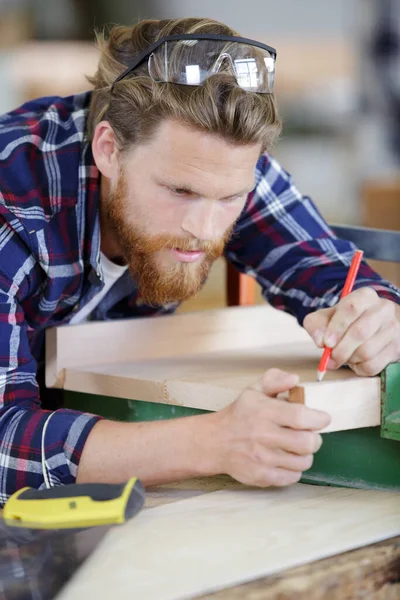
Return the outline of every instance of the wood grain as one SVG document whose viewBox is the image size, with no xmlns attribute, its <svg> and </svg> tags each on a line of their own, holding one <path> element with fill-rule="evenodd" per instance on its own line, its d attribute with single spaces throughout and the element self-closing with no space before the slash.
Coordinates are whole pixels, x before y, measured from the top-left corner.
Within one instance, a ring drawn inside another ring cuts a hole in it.
<svg viewBox="0 0 400 600">
<path fill-rule="evenodd" d="M 380 423 L 380 378 L 360 378 L 346 368 L 327 376 L 324 382 L 316 384 L 314 366 L 320 353 L 310 343 L 268 347 L 243 351 L 211 353 L 207 356 L 185 357 L 154 361 L 105 365 L 88 369 L 65 369 L 64 389 L 112 397 L 162 403 L 213 411 L 220 410 L 235 400 L 245 387 L 257 381 L 267 368 L 278 367 L 300 374 L 304 403 L 309 407 L 327 411 L 332 417 L 331 423 L 323 432 L 375 426 Z M 289 394 L 281 394 L 281 398 L 289 398 Z"/>
<path fill-rule="evenodd" d="M 331 413 L 332 421 L 324 432 L 375 426 L 380 423 L 380 378 L 360 378 L 348 369 L 328 373 L 322 383 L 315 383 L 317 366 L 322 352 L 290 316 L 265 306 L 235 308 L 192 314 L 129 321 L 88 324 L 58 328 L 51 331 L 48 340 L 47 383 L 67 390 L 118 398 L 156 402 L 213 411 L 219 410 L 235 400 L 245 387 L 256 382 L 267 369 L 275 367 L 296 373 L 300 376 L 305 405 Z"/>
<path fill-rule="evenodd" d="M 219 491 L 144 511 L 124 526 L 112 530 L 61 595 L 60 600 L 94 597 L 100 600 L 114 596 L 122 600 L 135 597 L 145 600 L 177 600 L 215 591 L 261 577 L 275 574 L 289 568 L 382 540 L 400 533 L 400 505 L 398 493 L 328 488 L 298 484 L 284 489 L 238 489 Z"/>
<path fill-rule="evenodd" d="M 79 368 L 85 366 L 112 364 L 180 357 L 188 355 L 206 355 L 211 352 L 257 348 L 261 346 L 300 342 L 310 340 L 309 336 L 296 322 L 294 318 L 269 306 L 233 307 L 216 310 L 149 318 L 129 319 L 62 326 L 46 330 L 46 387 L 62 387 L 62 370 L 68 368 Z"/>
<path fill-rule="evenodd" d="M 227 588 L 218 592 L 199 596 L 197 600 L 398 600 L 400 596 L 400 536 L 385 541 L 309 564 L 294 568 L 273 576 L 261 578 L 255 581 Z"/>
<path fill-rule="evenodd" d="M 250 582 L 229 587 L 217 592 L 200 596 L 202 600 L 364 600 L 398 600 L 400 596 L 400 536 L 379 543 L 290 569 L 268 577 L 262 577 Z M 240 489 L 240 485 L 228 476 L 218 476 L 210 478 L 198 478 L 147 489 L 146 507 L 154 507 L 223 489 Z"/>
<path fill-rule="evenodd" d="M 305 391 L 303 386 L 297 386 L 290 390 L 288 397 L 289 402 L 291 402 L 305 405 Z"/>
</svg>

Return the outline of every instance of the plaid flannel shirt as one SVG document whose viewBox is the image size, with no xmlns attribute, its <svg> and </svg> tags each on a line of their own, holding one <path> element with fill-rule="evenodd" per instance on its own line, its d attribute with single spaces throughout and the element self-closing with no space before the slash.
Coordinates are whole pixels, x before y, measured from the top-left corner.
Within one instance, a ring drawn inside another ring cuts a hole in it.
<svg viewBox="0 0 400 600">
<path fill-rule="evenodd" d="M 84 444 L 92 428 L 100 417 L 66 409 L 49 412 L 41 408 L 36 369 L 43 364 L 44 333 L 47 327 L 66 325 L 76 310 L 84 306 L 103 286 L 100 262 L 99 191 L 99 174 L 84 134 L 90 97 L 90 92 L 66 98 L 44 98 L 32 101 L 0 118 L 0 504 L 4 503 L 10 494 L 24 486 L 39 488 L 44 485 L 42 458 L 45 462 L 51 485 L 60 485 L 74 482 Z M 254 276 L 262 287 L 264 298 L 274 306 L 296 315 L 300 323 L 308 312 L 336 303 L 354 250 L 351 244 L 335 237 L 310 199 L 300 194 L 289 176 L 271 156 L 263 155 L 256 166 L 256 184 L 236 225 L 235 234 L 226 249 L 226 256 L 239 270 Z M 95 320 L 159 315 L 173 312 L 177 305 L 150 307 L 141 302 L 135 282 L 127 271 L 108 292 L 90 317 Z M 363 264 L 355 286 L 373 286 L 381 296 L 400 302 L 400 291 Z M 45 431 L 44 456 L 41 449 L 43 429 L 49 415 L 53 415 Z"/>
</svg>

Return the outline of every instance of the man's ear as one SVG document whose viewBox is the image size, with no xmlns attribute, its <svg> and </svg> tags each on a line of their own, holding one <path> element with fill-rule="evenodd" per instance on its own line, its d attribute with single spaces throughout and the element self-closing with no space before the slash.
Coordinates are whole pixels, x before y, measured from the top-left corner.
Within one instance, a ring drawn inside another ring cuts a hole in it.
<svg viewBox="0 0 400 600">
<path fill-rule="evenodd" d="M 95 163 L 101 174 L 108 179 L 113 179 L 116 175 L 118 171 L 118 155 L 117 142 L 114 131 L 108 121 L 101 121 L 95 128 L 92 144 L 92 150 Z"/>
</svg>

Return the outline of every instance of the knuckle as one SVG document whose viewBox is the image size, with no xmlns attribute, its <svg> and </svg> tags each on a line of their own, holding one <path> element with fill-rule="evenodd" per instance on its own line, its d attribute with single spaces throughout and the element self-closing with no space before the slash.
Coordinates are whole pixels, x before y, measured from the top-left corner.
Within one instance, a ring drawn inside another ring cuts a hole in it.
<svg viewBox="0 0 400 600">
<path fill-rule="evenodd" d="M 376 360 L 370 360 L 357 365 L 352 369 L 360 376 L 368 377 L 373 376 L 378 374 L 381 370 L 380 366 Z"/>
<path fill-rule="evenodd" d="M 343 311 L 345 311 L 346 316 L 349 317 L 354 317 L 358 314 L 359 310 L 358 305 L 359 307 L 359 304 L 356 299 L 348 295 L 347 300 L 345 297 L 342 301 Z"/>
<path fill-rule="evenodd" d="M 373 349 L 370 345 L 366 344 L 365 344 L 360 347 L 357 350 L 355 354 L 355 358 L 360 362 L 366 362 L 372 360 L 374 355 Z"/>
<path fill-rule="evenodd" d="M 354 372 L 355 373 L 359 376 L 363 378 L 364 374 L 363 368 L 361 363 L 355 363 L 357 364 L 349 363 L 349 365 Z"/>
<path fill-rule="evenodd" d="M 317 312 L 313 311 L 315 312 L 308 313 L 304 319 L 303 324 L 304 327 L 306 328 L 313 327 L 313 326 L 318 320 L 318 316 Z"/>
<path fill-rule="evenodd" d="M 258 475 L 258 476 L 251 480 L 250 481 L 249 485 L 253 485 L 257 487 L 264 488 L 271 486 L 272 484 L 267 476 L 263 475 Z"/>
<path fill-rule="evenodd" d="M 378 300 L 379 298 L 376 291 L 373 288 L 369 287 L 363 287 L 358 290 L 359 292 L 360 297 L 364 298 L 363 299 L 371 301 Z"/>
<path fill-rule="evenodd" d="M 339 366 L 343 364 L 347 361 L 348 357 L 348 355 L 343 348 L 339 347 L 341 348 L 335 348 L 332 353 L 332 358 L 334 359 L 338 366 Z"/>
<path fill-rule="evenodd" d="M 274 482 L 270 484 L 276 487 L 283 487 L 299 481 L 301 477 L 301 472 L 295 471 L 287 471 L 283 469 L 274 469 L 271 473 L 271 480 Z"/>
<path fill-rule="evenodd" d="M 255 389 L 249 388 L 245 388 L 236 401 L 239 407 L 245 410 L 254 410 L 254 407 L 260 403 L 260 396 L 261 392 L 260 392 Z"/>
<path fill-rule="evenodd" d="M 293 422 L 293 426 L 297 429 L 305 429 L 306 427 L 306 412 L 305 407 L 299 404 L 295 405 L 293 405 L 293 412 L 292 416 Z"/>
<path fill-rule="evenodd" d="M 263 469 L 258 472 L 255 478 L 253 483 L 259 487 L 264 487 L 277 486 L 278 475 L 276 469 Z"/>
<path fill-rule="evenodd" d="M 396 309 L 395 311 L 396 306 L 395 303 L 386 299 L 381 299 L 380 309 L 383 314 L 395 322 L 396 318 Z"/>
<path fill-rule="evenodd" d="M 369 323 L 364 321 L 365 322 L 357 322 L 352 326 L 351 331 L 352 338 L 357 340 L 364 341 L 369 338 L 369 333 L 368 333 L 371 329 L 369 325 Z"/>
</svg>

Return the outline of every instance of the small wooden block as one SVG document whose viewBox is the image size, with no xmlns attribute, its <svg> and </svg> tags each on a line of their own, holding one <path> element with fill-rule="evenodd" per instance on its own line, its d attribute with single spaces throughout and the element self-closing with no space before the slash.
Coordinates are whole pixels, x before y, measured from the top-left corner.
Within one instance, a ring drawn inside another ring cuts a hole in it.
<svg viewBox="0 0 400 600">
<path fill-rule="evenodd" d="M 293 403 L 297 403 L 304 404 L 305 402 L 305 392 L 304 387 L 300 386 L 296 386 L 290 390 L 288 400 Z"/>
</svg>

